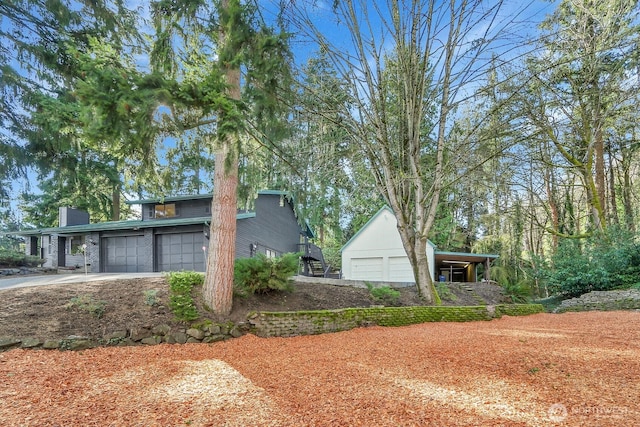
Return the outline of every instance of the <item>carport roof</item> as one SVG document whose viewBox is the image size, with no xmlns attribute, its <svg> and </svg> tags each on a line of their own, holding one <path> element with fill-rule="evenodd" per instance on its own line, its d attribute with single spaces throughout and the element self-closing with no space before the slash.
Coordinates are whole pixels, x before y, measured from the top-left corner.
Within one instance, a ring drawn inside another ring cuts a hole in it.
<svg viewBox="0 0 640 427">
<path fill-rule="evenodd" d="M 79 225 L 18 231 L 12 234 L 24 236 L 32 236 L 44 234 L 57 234 L 61 235 L 82 234 L 92 232 L 122 230 L 135 230 L 147 228 L 170 227 L 175 226 L 201 224 L 210 224 L 211 216 L 205 217 L 183 218 L 156 219 L 143 221 L 139 220 L 113 221 Z M 255 212 L 246 212 L 235 215 L 237 220 L 256 217 Z"/>
<path fill-rule="evenodd" d="M 486 261 L 488 259 L 492 260 L 497 259 L 500 255 L 492 254 L 481 254 L 471 253 L 455 252 L 439 251 L 435 250 L 435 256 L 436 262 L 448 261 L 457 262 L 473 262 L 478 263 Z"/>
</svg>

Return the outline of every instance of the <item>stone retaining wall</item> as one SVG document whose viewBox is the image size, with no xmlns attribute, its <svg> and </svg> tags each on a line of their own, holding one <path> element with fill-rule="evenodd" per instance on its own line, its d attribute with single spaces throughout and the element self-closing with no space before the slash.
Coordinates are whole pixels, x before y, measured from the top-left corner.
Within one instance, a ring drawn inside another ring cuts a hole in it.
<svg viewBox="0 0 640 427">
<path fill-rule="evenodd" d="M 251 332 L 262 337 L 286 337 L 327 333 L 347 330 L 362 326 L 378 325 L 383 326 L 402 326 L 412 324 L 428 322 L 459 322 L 489 320 L 506 315 L 525 315 L 544 312 L 543 306 L 538 304 L 515 304 L 509 305 L 458 307 L 435 307 L 431 306 L 411 307 L 377 307 L 314 311 L 288 312 L 260 312 L 250 315 L 248 321 L 251 327 Z"/>
<path fill-rule="evenodd" d="M 177 344 L 192 343 L 208 343 L 239 337 L 246 333 L 253 333 L 262 337 L 287 337 L 299 335 L 308 335 L 342 331 L 364 326 L 378 325 L 383 326 L 400 326 L 419 323 L 444 321 L 457 322 L 489 320 L 506 315 L 516 316 L 544 312 L 543 306 L 538 304 L 514 304 L 508 305 L 459 307 L 448 306 L 400 307 L 377 307 L 314 311 L 286 312 L 260 312 L 251 314 L 246 322 L 219 324 L 206 323 L 185 328 L 172 329 L 169 325 L 134 328 L 130 330 L 116 331 L 96 340 L 88 337 L 70 336 L 63 339 L 42 340 L 35 338 L 0 337 L 0 352 L 14 348 L 37 349 L 79 350 L 102 346 L 153 345 L 163 343 Z"/>
<path fill-rule="evenodd" d="M 249 331 L 246 323 L 232 324 L 214 324 L 208 323 L 199 326 L 195 325 L 189 328 L 172 328 L 168 325 L 160 325 L 153 327 L 147 327 L 133 328 L 129 330 L 116 331 L 96 340 L 88 337 L 76 336 L 71 336 L 61 339 L 42 340 L 35 338 L 0 337 L 0 351 L 5 351 L 14 348 L 74 350 L 81 350 L 101 346 L 153 345 L 163 343 L 179 344 L 190 343 L 209 343 L 239 337 Z"/>
<path fill-rule="evenodd" d="M 584 294 L 579 297 L 565 300 L 554 310 L 554 313 L 559 313 L 571 311 L 591 311 L 595 310 L 604 311 L 623 310 L 640 309 L 640 290 L 636 289 L 628 289 L 626 290 L 598 291 L 594 291 Z"/>
</svg>

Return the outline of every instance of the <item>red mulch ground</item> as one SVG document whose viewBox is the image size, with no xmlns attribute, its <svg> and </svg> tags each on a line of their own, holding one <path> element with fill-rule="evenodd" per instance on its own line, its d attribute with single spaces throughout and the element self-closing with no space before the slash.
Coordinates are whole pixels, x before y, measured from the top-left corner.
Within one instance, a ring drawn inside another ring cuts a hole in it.
<svg viewBox="0 0 640 427">
<path fill-rule="evenodd" d="M 554 425 L 624 426 L 640 425 L 640 312 L 589 312 L 557 315 L 547 314 L 470 323 L 435 323 L 396 328 L 373 327 L 326 335 L 263 339 L 251 335 L 221 343 L 95 349 L 79 352 L 13 350 L 0 354 L 0 425 L 5 426 L 400 426 L 532 426 Z"/>
</svg>

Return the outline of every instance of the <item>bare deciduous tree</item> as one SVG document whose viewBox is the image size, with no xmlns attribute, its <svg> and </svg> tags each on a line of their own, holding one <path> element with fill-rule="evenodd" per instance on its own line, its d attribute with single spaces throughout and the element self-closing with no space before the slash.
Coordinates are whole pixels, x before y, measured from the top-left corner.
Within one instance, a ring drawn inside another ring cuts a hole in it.
<svg viewBox="0 0 640 427">
<path fill-rule="evenodd" d="M 452 178 L 449 174 L 455 170 L 446 166 L 451 151 L 449 135 L 454 127 L 457 106 L 473 91 L 473 87 L 489 66 L 491 57 L 487 50 L 515 17 L 501 18 L 502 1 L 489 5 L 475 1 L 395 1 L 375 2 L 344 0 L 335 3 L 333 12 L 341 27 L 349 30 L 346 39 L 336 39 L 317 26 L 317 9 L 309 5 L 294 7 L 293 19 L 300 29 L 317 41 L 330 58 L 351 91 L 352 110 L 343 124 L 353 143 L 362 147 L 365 162 L 375 180 L 378 189 L 395 213 L 401 238 L 413 269 L 418 291 L 428 303 L 439 303 L 426 255 L 427 240 L 435 219 L 442 190 Z"/>
</svg>

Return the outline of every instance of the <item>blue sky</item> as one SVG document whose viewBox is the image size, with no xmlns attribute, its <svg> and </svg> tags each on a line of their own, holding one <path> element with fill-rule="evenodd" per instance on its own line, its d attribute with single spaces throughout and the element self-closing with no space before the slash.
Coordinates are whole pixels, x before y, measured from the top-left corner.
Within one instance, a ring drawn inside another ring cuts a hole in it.
<svg viewBox="0 0 640 427">
<path fill-rule="evenodd" d="M 526 45 L 514 51 L 514 46 L 522 41 L 526 37 L 536 34 L 538 24 L 546 14 L 550 13 L 555 9 L 557 2 L 538 0 L 526 2 L 515 0 L 506 0 L 496 23 L 498 27 L 504 26 L 506 22 L 510 22 L 508 28 L 512 33 L 509 39 L 501 41 L 496 48 L 497 53 L 506 56 L 516 55 L 527 49 Z M 305 9 L 327 38 L 334 44 L 341 47 L 347 52 L 352 48 L 348 31 L 344 24 L 337 22 L 331 10 L 332 1 L 307 1 Z M 303 64 L 318 51 L 318 47 L 309 39 L 302 37 L 295 37 L 293 41 L 295 60 L 298 64 Z M 27 180 L 18 180 L 13 183 L 12 194 L 13 207 L 20 192 L 27 189 L 36 190 L 35 174 L 31 173 Z M 262 0 L 258 2 L 263 14 L 267 20 L 274 17 L 273 9 L 274 0 Z M 371 37 L 380 38 L 382 25 L 381 21 L 373 17 L 371 21 Z M 133 9 L 137 8 L 141 11 L 144 18 L 149 19 L 147 2 L 133 1 L 131 5 Z M 376 6 L 384 8 L 387 2 L 370 2 L 365 5 L 369 11 L 374 11 Z M 467 38 L 481 37 L 484 33 L 485 28 L 476 28 Z M 140 64 L 144 64 L 146 58 L 142 57 L 138 58 Z M 306 2 L 291 2 L 300 6 Z M 392 49 L 389 43 L 384 49 Z M 486 3 L 488 7 L 493 3 Z M 6 26 L 6 21 L 1 24 Z"/>
</svg>

